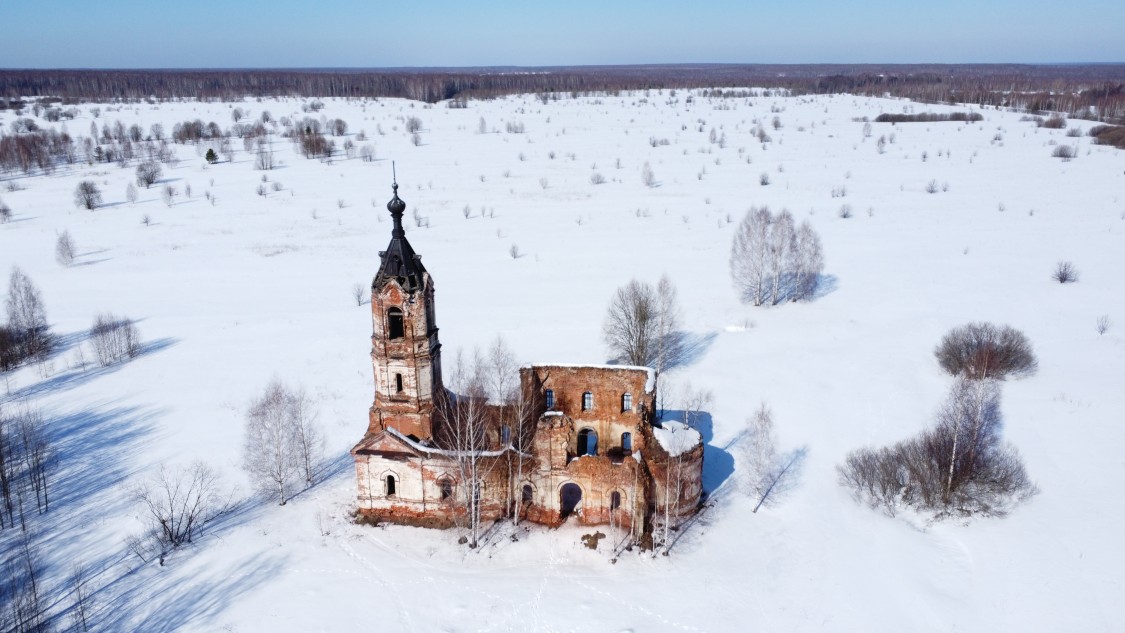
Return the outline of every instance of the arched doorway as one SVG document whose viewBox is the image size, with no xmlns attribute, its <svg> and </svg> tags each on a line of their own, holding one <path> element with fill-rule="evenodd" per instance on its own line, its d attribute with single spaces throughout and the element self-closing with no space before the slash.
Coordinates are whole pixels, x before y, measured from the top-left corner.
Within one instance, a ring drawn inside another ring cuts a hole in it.
<svg viewBox="0 0 1125 633">
<path fill-rule="evenodd" d="M 564 520 L 570 516 L 579 506 L 582 498 L 582 490 L 577 484 L 571 483 L 565 483 L 560 490 L 560 518 Z"/>
</svg>

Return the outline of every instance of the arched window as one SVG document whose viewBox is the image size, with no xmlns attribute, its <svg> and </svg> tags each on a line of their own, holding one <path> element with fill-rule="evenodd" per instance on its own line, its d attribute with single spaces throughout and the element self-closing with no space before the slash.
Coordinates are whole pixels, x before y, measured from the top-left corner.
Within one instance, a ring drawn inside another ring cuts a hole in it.
<svg viewBox="0 0 1125 633">
<path fill-rule="evenodd" d="M 597 434 L 593 429 L 585 428 L 580 431 L 578 435 L 577 448 L 576 455 L 581 456 L 586 455 L 597 456 L 597 445 L 598 439 Z"/>
<path fill-rule="evenodd" d="M 628 451 L 632 451 L 632 441 L 631 432 L 624 432 L 621 436 L 621 446 L 623 450 Z"/>
<path fill-rule="evenodd" d="M 593 406 L 593 397 L 592 392 L 588 391 L 583 393 L 582 406 L 582 411 L 588 411 L 592 410 Z"/>
<path fill-rule="evenodd" d="M 502 445 L 506 445 L 510 442 L 511 438 L 511 429 L 508 425 L 503 425 L 500 430 L 501 442 Z"/>
<path fill-rule="evenodd" d="M 403 386 L 403 379 L 401 373 L 395 373 L 395 385 L 397 393 L 401 393 L 404 391 Z"/>
<path fill-rule="evenodd" d="M 443 501 L 450 500 L 453 496 L 453 484 L 451 480 L 447 478 L 443 478 L 438 481 L 438 485 L 440 494 L 440 499 Z"/>
<path fill-rule="evenodd" d="M 386 495 L 388 497 L 392 497 L 396 495 L 396 481 L 394 475 L 387 475 L 385 479 Z"/>
<path fill-rule="evenodd" d="M 610 510 L 615 510 L 621 507 L 621 493 L 617 491 L 612 491 L 610 498 Z"/>
<path fill-rule="evenodd" d="M 630 412 L 632 409 L 632 397 L 631 393 L 625 393 L 622 397 L 622 412 Z"/>
<path fill-rule="evenodd" d="M 552 389 L 547 389 L 545 392 L 545 403 L 547 409 L 553 409 L 555 405 L 555 398 L 554 393 Z"/>
<path fill-rule="evenodd" d="M 532 486 L 529 484 L 525 484 L 522 488 L 522 494 L 521 499 L 523 504 L 529 504 L 533 502 L 534 491 Z"/>
<path fill-rule="evenodd" d="M 387 310 L 387 339 L 398 339 L 404 337 L 404 323 L 402 310 L 398 308 L 392 307 Z"/>
</svg>

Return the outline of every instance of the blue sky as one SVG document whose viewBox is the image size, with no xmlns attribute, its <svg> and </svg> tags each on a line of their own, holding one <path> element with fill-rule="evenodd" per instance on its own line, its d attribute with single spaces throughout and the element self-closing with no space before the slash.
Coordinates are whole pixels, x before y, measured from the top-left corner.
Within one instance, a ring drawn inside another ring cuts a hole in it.
<svg viewBox="0 0 1125 633">
<path fill-rule="evenodd" d="M 0 0 L 0 41 L 5 42 L 0 68 L 98 67 L 131 68 L 172 67 L 326 67 L 627 64 L 646 63 L 868 63 L 1125 62 L 1125 0 L 1075 0 L 1071 2 L 959 0 L 937 3 L 811 0 L 740 2 L 733 0 L 664 1 L 477 2 L 445 0 L 393 1 L 198 0 L 191 2 L 120 0 Z"/>
</svg>

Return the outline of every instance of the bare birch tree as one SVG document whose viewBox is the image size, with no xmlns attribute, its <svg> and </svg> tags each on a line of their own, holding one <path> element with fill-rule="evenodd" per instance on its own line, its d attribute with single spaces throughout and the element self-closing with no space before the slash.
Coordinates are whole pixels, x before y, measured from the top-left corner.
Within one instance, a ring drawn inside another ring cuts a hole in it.
<svg viewBox="0 0 1125 633">
<path fill-rule="evenodd" d="M 293 390 L 275 379 L 266 388 L 262 395 L 252 403 L 247 415 L 243 455 L 243 466 L 260 492 L 277 500 L 280 505 L 285 505 L 291 496 L 290 492 L 297 480 L 304 479 L 305 488 L 313 485 L 322 455 L 323 440 L 311 402 L 302 389 Z"/>
<path fill-rule="evenodd" d="M 520 487 L 524 474 L 524 454 L 533 437 L 534 431 L 533 409 L 534 395 L 525 391 L 520 383 L 518 363 L 502 336 L 498 336 L 489 350 L 488 367 L 488 387 L 491 401 L 500 407 L 501 448 L 508 448 L 506 455 L 509 479 L 506 502 L 513 525 L 518 525 L 522 508 L 522 491 Z"/>
<path fill-rule="evenodd" d="M 730 268 L 733 282 L 742 300 L 756 306 L 808 299 L 814 297 L 823 269 L 823 253 L 819 238 L 806 220 L 797 230 L 791 213 L 783 209 L 775 218 L 768 208 L 751 208 L 737 230 L 732 246 Z"/>
<path fill-rule="evenodd" d="M 772 304 L 776 305 L 792 296 L 790 284 L 793 270 L 790 266 L 792 258 L 791 254 L 795 251 L 795 231 L 793 218 L 789 210 L 782 210 L 769 226 L 768 239 L 768 276 L 770 283 L 770 288 L 769 292 Z"/>
<path fill-rule="evenodd" d="M 30 534 L 24 530 L 10 549 L 8 558 L 4 561 L 3 570 L 6 580 L 0 583 L 0 627 L 13 633 L 46 633 L 50 630 L 50 619 L 47 613 L 47 599 L 40 578 L 42 571 L 36 549 L 32 543 Z"/>
<path fill-rule="evenodd" d="M 617 289 L 608 309 L 603 325 L 603 338 L 615 358 L 632 365 L 653 367 L 659 372 L 678 359 L 681 349 L 679 337 L 679 309 L 676 288 L 665 274 L 655 288 L 650 284 L 635 279 Z"/>
<path fill-rule="evenodd" d="M 443 424 L 440 445 L 451 453 L 457 468 L 458 478 L 456 495 L 463 510 L 468 543 L 471 548 L 478 547 L 481 530 L 481 503 L 484 481 L 498 462 L 499 451 L 489 451 L 487 420 L 488 382 L 485 362 L 478 349 L 474 351 L 472 358 L 467 360 L 462 351 L 458 350 L 449 385 L 451 389 L 440 398 L 439 403 Z"/>
<path fill-rule="evenodd" d="M 740 224 L 734 238 L 730 260 L 730 269 L 732 278 L 741 298 L 755 306 L 760 306 L 766 302 L 768 293 L 768 241 L 772 219 L 769 209 L 765 207 L 753 207 L 746 214 Z"/>
<path fill-rule="evenodd" d="M 8 295 L 5 303 L 9 329 L 17 336 L 18 355 L 22 358 L 43 358 L 50 352 L 50 337 L 45 309 L 40 291 L 26 274 L 14 265 L 9 279 Z"/>
</svg>

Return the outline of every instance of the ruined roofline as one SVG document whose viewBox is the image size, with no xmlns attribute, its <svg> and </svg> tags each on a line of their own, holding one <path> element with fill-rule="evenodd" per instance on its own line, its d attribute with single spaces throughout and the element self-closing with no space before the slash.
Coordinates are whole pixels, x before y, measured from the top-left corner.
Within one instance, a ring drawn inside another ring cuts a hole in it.
<svg viewBox="0 0 1125 633">
<path fill-rule="evenodd" d="M 461 451 L 441 449 L 427 446 L 415 441 L 403 434 L 395 428 L 388 426 L 384 431 L 401 440 L 417 451 L 425 453 L 429 455 L 435 455 L 455 458 L 465 456 L 488 457 L 498 457 L 503 455 L 508 452 L 512 452 L 521 457 L 530 458 L 531 455 L 517 450 L 510 445 L 500 450 L 484 451 Z"/>
<path fill-rule="evenodd" d="M 569 369 L 579 369 L 639 371 L 645 371 L 647 376 L 645 387 L 645 393 L 652 393 L 655 388 L 655 377 L 656 372 L 653 368 L 645 366 L 612 364 L 588 364 L 566 363 L 531 363 L 520 366 L 520 369 L 548 369 L 552 368 Z"/>
</svg>

